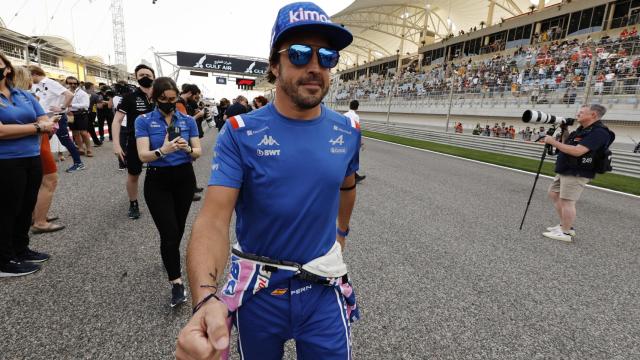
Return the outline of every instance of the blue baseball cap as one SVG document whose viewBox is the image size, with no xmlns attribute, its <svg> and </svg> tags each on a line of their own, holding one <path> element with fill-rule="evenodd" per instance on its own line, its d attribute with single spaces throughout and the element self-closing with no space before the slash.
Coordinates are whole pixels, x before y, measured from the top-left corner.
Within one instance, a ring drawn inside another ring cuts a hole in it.
<svg viewBox="0 0 640 360">
<path fill-rule="evenodd" d="M 348 46 L 353 40 L 353 35 L 344 26 L 332 23 L 328 15 L 317 5 L 311 2 L 297 2 L 286 5 L 279 10 L 277 17 L 272 30 L 271 45 L 272 50 L 285 34 L 298 30 L 307 30 L 326 35 L 331 45 L 337 50 L 341 50 Z"/>
</svg>

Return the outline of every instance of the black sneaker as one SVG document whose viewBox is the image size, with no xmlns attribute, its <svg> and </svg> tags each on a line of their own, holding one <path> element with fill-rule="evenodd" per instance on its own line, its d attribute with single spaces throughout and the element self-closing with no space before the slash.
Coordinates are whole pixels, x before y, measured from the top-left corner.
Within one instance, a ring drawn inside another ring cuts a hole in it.
<svg viewBox="0 0 640 360">
<path fill-rule="evenodd" d="M 7 263 L 0 264 L 0 278 L 5 277 L 15 277 L 27 275 L 34 273 L 41 269 L 40 265 L 35 264 L 31 263 L 23 263 L 12 260 Z"/>
<path fill-rule="evenodd" d="M 199 201 L 201 200 L 201 196 L 197 194 L 194 194 L 192 202 L 193 201 Z"/>
<path fill-rule="evenodd" d="M 139 207 L 137 203 L 131 203 L 130 206 L 128 213 L 128 217 L 131 219 L 138 219 L 140 216 L 140 212 Z"/>
<path fill-rule="evenodd" d="M 26 263 L 41 263 L 47 261 L 51 257 L 47 254 L 38 252 L 28 249 L 26 251 L 16 256 L 16 260 L 19 262 Z"/>
<path fill-rule="evenodd" d="M 172 308 L 178 305 L 183 303 L 187 300 L 186 296 L 186 292 L 185 288 L 183 284 L 177 284 L 177 283 L 172 285 L 172 294 L 171 303 L 170 305 Z"/>
<path fill-rule="evenodd" d="M 360 175 L 356 173 L 355 175 L 355 179 L 356 183 L 357 184 L 364 180 L 366 177 L 366 175 Z"/>
</svg>

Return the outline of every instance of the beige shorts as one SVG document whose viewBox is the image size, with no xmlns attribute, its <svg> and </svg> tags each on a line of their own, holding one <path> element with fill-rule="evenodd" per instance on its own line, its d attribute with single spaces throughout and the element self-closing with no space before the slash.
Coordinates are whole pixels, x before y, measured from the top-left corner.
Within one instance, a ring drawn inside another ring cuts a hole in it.
<svg viewBox="0 0 640 360">
<path fill-rule="evenodd" d="M 549 188 L 549 192 L 553 192 L 560 193 L 560 198 L 566 200 L 577 201 L 580 197 L 585 187 L 590 181 L 591 179 L 583 177 L 563 175 L 556 175 L 552 183 Z"/>
</svg>

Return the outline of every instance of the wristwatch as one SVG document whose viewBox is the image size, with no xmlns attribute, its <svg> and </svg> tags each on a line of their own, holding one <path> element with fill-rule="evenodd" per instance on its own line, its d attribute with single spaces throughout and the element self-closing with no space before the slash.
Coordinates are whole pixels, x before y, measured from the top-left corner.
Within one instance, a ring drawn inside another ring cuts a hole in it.
<svg viewBox="0 0 640 360">
<path fill-rule="evenodd" d="M 39 124 L 35 123 L 33 123 L 33 125 L 36 129 L 36 133 L 38 134 L 41 133 L 42 130 Z"/>
<path fill-rule="evenodd" d="M 155 155 L 159 158 L 163 158 L 165 156 L 161 151 L 160 149 L 156 149 L 154 152 Z"/>
</svg>

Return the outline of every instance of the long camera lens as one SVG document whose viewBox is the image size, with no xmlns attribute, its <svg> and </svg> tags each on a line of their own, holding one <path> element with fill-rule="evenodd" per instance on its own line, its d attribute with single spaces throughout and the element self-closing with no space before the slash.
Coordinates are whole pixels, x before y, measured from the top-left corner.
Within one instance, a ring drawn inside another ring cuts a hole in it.
<svg viewBox="0 0 640 360">
<path fill-rule="evenodd" d="M 573 125 L 576 119 L 570 118 L 565 118 L 545 113 L 541 111 L 531 110 L 526 110 L 522 116 L 522 121 L 526 123 L 533 122 L 539 122 L 549 124 L 565 124 L 569 126 Z"/>
</svg>

